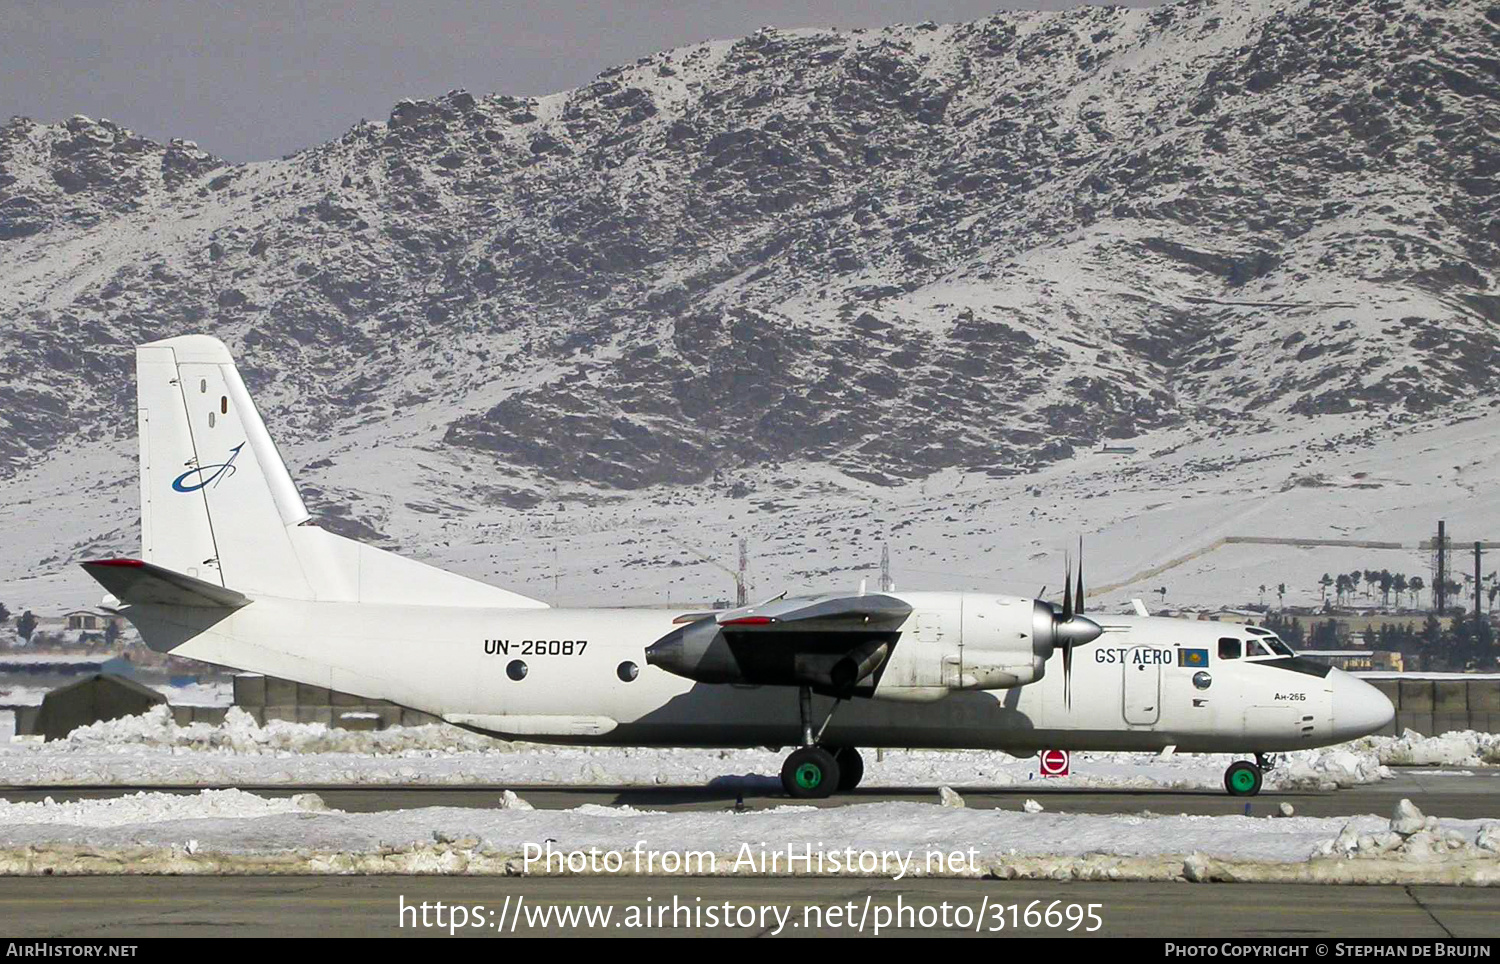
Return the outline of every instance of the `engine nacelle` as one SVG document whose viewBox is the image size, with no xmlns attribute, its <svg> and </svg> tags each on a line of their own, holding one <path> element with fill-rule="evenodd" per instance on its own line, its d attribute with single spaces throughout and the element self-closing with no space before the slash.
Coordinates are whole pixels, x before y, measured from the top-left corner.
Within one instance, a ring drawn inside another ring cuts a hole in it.
<svg viewBox="0 0 1500 964">
<path fill-rule="evenodd" d="M 1041 680 L 1054 646 L 1052 609 L 1035 600 L 975 593 L 924 594 L 905 596 L 916 608 L 902 628 L 900 639 L 873 695 L 880 699 L 924 702 L 939 699 L 954 691 L 1007 689 Z"/>
</svg>

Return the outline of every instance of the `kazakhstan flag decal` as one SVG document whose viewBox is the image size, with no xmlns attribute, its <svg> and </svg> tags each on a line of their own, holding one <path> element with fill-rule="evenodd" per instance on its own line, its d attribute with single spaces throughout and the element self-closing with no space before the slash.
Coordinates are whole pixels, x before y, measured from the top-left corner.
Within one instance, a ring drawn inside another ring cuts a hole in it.
<svg viewBox="0 0 1500 964">
<path fill-rule="evenodd" d="M 1202 668 L 1208 665 L 1208 649 L 1179 649 L 1178 665 L 1184 667 Z"/>
</svg>

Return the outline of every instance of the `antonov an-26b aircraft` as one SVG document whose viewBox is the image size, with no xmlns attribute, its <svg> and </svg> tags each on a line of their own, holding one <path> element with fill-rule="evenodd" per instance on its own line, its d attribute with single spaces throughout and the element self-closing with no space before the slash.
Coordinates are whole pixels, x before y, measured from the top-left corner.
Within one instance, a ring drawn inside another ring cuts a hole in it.
<svg viewBox="0 0 1500 964">
<path fill-rule="evenodd" d="M 383 700 L 428 712 L 463 728 L 508 738 L 559 743 L 719 747 L 792 746 L 780 776 L 789 796 L 809 798 L 855 788 L 864 770 L 858 747 L 993 748 L 1024 755 L 1044 748 L 1232 753 L 1255 758 L 1231 764 L 1224 779 L 1231 795 L 1258 793 L 1268 754 L 1336 743 L 1378 731 L 1393 719 L 1393 706 L 1378 690 L 1345 673 L 1296 656 L 1276 635 L 1257 627 L 1141 616 L 1083 615 L 1083 578 L 1065 580 L 1064 604 L 987 592 L 888 592 L 778 599 L 728 611 L 683 614 L 644 609 L 562 609 L 334 535 L 313 523 L 225 347 L 212 337 L 186 335 L 137 347 L 142 559 L 109 559 L 83 566 L 110 594 L 103 604 L 127 616 L 154 650 Z"/>
</svg>

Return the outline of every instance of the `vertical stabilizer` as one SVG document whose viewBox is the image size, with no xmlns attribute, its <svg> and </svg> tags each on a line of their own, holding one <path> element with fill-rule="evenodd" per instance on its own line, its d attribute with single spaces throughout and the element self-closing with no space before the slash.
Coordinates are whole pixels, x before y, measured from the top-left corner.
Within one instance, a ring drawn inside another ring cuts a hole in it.
<svg viewBox="0 0 1500 964">
<path fill-rule="evenodd" d="M 148 562 L 239 590 L 296 598 L 311 598 L 311 588 L 286 531 L 309 517 L 224 344 L 208 336 L 186 336 L 140 346 L 137 351 L 144 555 Z"/>
<path fill-rule="evenodd" d="M 137 358 L 143 558 L 154 565 L 257 598 L 269 596 L 309 600 L 462 606 L 543 607 L 544 603 L 334 535 L 308 523 L 311 518 L 224 344 L 210 336 L 192 335 L 137 346 Z"/>
</svg>

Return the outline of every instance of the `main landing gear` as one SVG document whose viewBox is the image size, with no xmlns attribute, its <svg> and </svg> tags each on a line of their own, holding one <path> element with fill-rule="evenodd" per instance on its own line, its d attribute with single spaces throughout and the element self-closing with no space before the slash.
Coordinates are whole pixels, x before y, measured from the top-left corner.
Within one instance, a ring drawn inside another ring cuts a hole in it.
<svg viewBox="0 0 1500 964">
<path fill-rule="evenodd" d="M 1254 796 L 1260 792 L 1263 785 L 1264 771 L 1274 766 L 1275 762 L 1273 758 L 1268 758 L 1265 754 L 1257 753 L 1255 763 L 1244 761 L 1235 761 L 1226 770 L 1224 780 L 1225 788 L 1231 796 Z"/>
<path fill-rule="evenodd" d="M 801 687 L 799 694 L 802 746 L 789 755 L 781 769 L 781 781 L 788 796 L 801 799 L 824 799 L 836 791 L 849 791 L 857 787 L 864 773 L 863 759 L 854 747 L 827 747 L 818 742 L 839 704 L 835 704 L 816 732 L 813 728 L 811 688 Z"/>
</svg>

